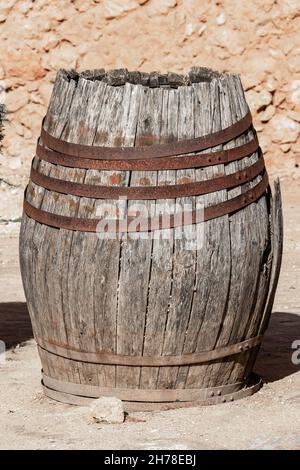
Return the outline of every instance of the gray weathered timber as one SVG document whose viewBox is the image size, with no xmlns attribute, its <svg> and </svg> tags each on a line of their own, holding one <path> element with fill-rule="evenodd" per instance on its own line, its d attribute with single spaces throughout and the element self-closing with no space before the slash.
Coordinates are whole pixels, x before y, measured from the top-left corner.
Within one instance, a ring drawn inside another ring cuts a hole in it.
<svg viewBox="0 0 300 470">
<path fill-rule="evenodd" d="M 282 205 L 280 185 L 279 179 L 274 181 L 273 194 L 270 195 L 270 231 L 271 237 L 269 254 L 266 263 L 266 267 L 270 270 L 269 281 L 269 287 L 267 293 L 267 297 L 262 307 L 263 311 L 263 315 L 257 315 L 254 322 L 253 320 L 249 327 L 248 336 L 259 334 L 263 335 L 265 332 L 269 322 L 271 314 L 277 285 L 281 266 L 283 243 L 283 226 Z M 245 375 L 248 376 L 251 372 L 259 350 L 259 346 L 252 351 L 246 367 Z"/>
<path fill-rule="evenodd" d="M 49 317 L 49 330 L 46 335 L 59 343 L 67 343 L 71 347 L 80 348 L 81 332 L 82 323 L 74 302 L 74 296 L 76 281 L 72 276 L 73 266 L 77 262 L 71 253 L 72 241 L 76 234 L 65 230 L 56 231 L 47 226 L 47 231 L 43 236 L 49 246 L 43 246 L 37 262 L 41 267 L 46 266 L 47 278 L 47 289 L 49 289 L 49 295 L 44 294 L 44 301 L 46 313 Z M 92 83 L 81 77 L 76 85 L 66 117 L 66 121 L 60 137 L 66 140 L 75 140 L 79 142 L 85 139 L 86 129 L 82 124 L 85 120 L 88 112 L 87 105 L 92 88 Z M 50 212 L 55 212 L 64 215 L 70 214 L 75 217 L 78 212 L 79 198 L 45 191 L 41 208 Z M 65 373 L 72 381 L 81 383 L 81 376 L 85 374 L 80 363 L 60 359 L 60 368 L 55 365 L 57 360 L 56 356 L 48 356 L 52 362 L 52 368 L 56 371 L 58 380 Z M 85 174 L 84 170 L 73 169 L 52 165 L 49 175 L 67 180 L 82 181 Z"/>
<path fill-rule="evenodd" d="M 251 309 L 248 316 L 240 313 L 239 319 L 234 321 L 231 336 L 231 342 L 239 341 L 240 338 L 244 339 L 253 336 L 250 324 L 255 325 L 260 317 L 266 300 L 266 293 L 268 289 L 270 274 L 269 265 L 267 261 L 270 250 L 270 240 L 268 211 L 266 205 L 266 198 L 261 198 L 257 203 L 250 205 L 248 210 L 251 214 L 251 219 L 254 220 L 257 214 L 260 223 L 255 225 L 249 232 L 249 239 L 251 244 L 256 245 L 257 249 L 253 254 L 249 264 L 249 271 L 251 271 L 251 277 L 244 281 L 249 286 L 252 300 Z M 237 117 L 238 119 L 247 113 L 247 107 L 241 82 L 238 76 L 232 76 L 232 85 L 231 89 L 232 99 L 236 101 Z M 249 353 L 244 353 L 233 365 L 231 375 L 231 380 L 238 380 L 245 376 L 245 367 L 249 359 Z M 249 132 L 239 138 L 239 143 L 243 144 L 253 137 L 253 133 L 251 129 Z M 259 176 L 252 181 L 243 185 L 242 189 L 246 190 L 250 187 L 252 187 L 260 181 L 261 176 Z M 255 153 L 249 157 L 249 163 L 245 162 L 246 166 L 258 160 L 258 152 Z M 245 225 L 247 222 L 247 212 L 245 211 L 246 220 Z"/>
<path fill-rule="evenodd" d="M 204 231 L 203 246 L 197 255 L 197 274 L 196 291 L 186 344 L 189 352 L 213 349 L 221 323 L 227 295 L 229 276 L 227 257 L 230 256 L 228 238 L 228 216 L 207 222 Z M 219 110 L 220 104 L 218 82 L 213 81 L 208 83 L 198 83 L 193 85 L 196 93 L 195 112 L 201 118 L 195 123 L 198 135 L 202 135 L 221 129 L 221 115 Z M 190 367 L 186 381 L 186 387 L 203 386 L 209 377 L 209 370 L 212 366 L 203 365 L 198 367 Z M 196 198 L 200 204 L 207 205 L 226 200 L 226 190 Z M 211 178 L 215 175 L 224 175 L 224 166 L 218 165 L 214 167 L 196 171 L 198 180 Z M 219 234 L 222 234 L 222 244 L 219 243 Z"/>
<path fill-rule="evenodd" d="M 146 232 L 146 238 L 128 236 L 127 240 L 123 241 L 120 265 L 117 334 L 117 352 L 121 354 L 134 355 L 142 355 L 143 351 L 144 334 L 147 312 L 149 277 L 150 277 L 152 246 L 153 242 Z M 162 97 L 162 90 L 158 88 L 144 88 L 141 94 L 138 121 L 135 140 L 135 145 L 144 145 L 148 143 L 158 143 L 161 119 Z M 141 369 L 131 367 L 117 367 L 117 386 L 121 388 L 125 386 L 131 388 L 139 388 Z M 157 185 L 157 172 L 135 171 L 131 173 L 130 186 Z M 141 217 L 154 214 L 154 205 L 149 201 L 128 201 L 128 215 L 134 215 L 140 211 Z"/>
<path fill-rule="evenodd" d="M 94 304 L 96 346 L 96 350 L 104 350 L 117 353 L 117 326 L 119 283 L 119 267 L 123 241 L 118 239 L 105 239 L 98 238 L 97 245 L 96 281 L 94 285 L 95 306 Z M 124 92 L 122 88 L 114 90 L 114 87 L 108 87 L 105 106 L 101 110 L 97 135 L 93 145 L 117 145 L 134 146 L 135 137 L 140 101 L 140 88 L 127 83 L 124 87 Z M 129 172 L 101 171 L 101 184 L 108 185 L 114 184 L 128 186 L 130 177 Z M 116 366 L 102 366 L 102 374 L 99 378 L 100 383 L 106 386 L 116 386 Z M 96 205 L 98 215 L 101 216 L 105 208 L 109 204 L 113 212 L 119 210 L 120 216 L 124 216 L 127 210 L 121 204 L 117 205 L 116 201 L 97 201 Z M 117 97 L 113 98 L 112 93 L 118 93 Z"/>
<path fill-rule="evenodd" d="M 96 237 L 80 232 L 74 232 L 70 242 L 67 278 L 68 286 L 67 302 L 69 307 L 69 315 L 65 319 L 67 326 L 68 336 L 71 336 L 73 331 L 79 331 L 78 341 L 74 338 L 74 347 L 85 351 L 94 350 L 96 346 L 94 314 L 94 298 L 93 291 L 96 281 L 94 277 L 95 265 L 95 254 L 97 241 Z M 97 127 L 98 119 L 98 106 L 102 104 L 104 97 L 105 89 L 102 83 L 93 82 L 81 77 L 83 89 L 87 91 L 83 94 L 87 103 L 83 105 L 80 114 L 72 125 L 68 139 L 74 141 L 78 139 L 79 143 L 92 145 Z M 98 385 L 97 376 L 98 368 L 91 364 L 78 363 L 79 379 L 81 383 L 89 383 Z M 76 198 L 77 216 L 88 218 L 93 210 L 93 202 L 85 198 Z M 76 175 L 76 182 L 88 182 L 93 178 L 86 170 L 80 170 Z M 64 310 L 60 313 L 64 318 Z"/>
<path fill-rule="evenodd" d="M 150 274 L 147 311 L 144 337 L 143 354 L 146 356 L 162 355 L 165 331 L 173 279 L 172 275 L 173 271 L 173 230 L 169 229 L 155 230 L 152 247 L 151 270 Z M 174 93 L 170 94 L 170 90 L 166 89 L 162 89 L 160 93 L 161 97 L 161 113 L 159 143 L 169 142 L 172 137 L 169 133 L 174 131 L 170 125 L 171 117 L 170 109 L 174 98 Z M 146 368 L 141 368 L 140 388 L 156 389 L 159 371 L 159 367 L 150 367 Z M 168 214 L 174 211 L 174 200 L 169 199 L 165 200 L 157 200 L 155 203 L 155 214 L 164 213 Z M 157 185 L 163 185 L 175 183 L 175 172 L 171 170 L 163 170 L 157 172 Z"/>
<path fill-rule="evenodd" d="M 60 243 L 57 237 L 58 231 L 35 222 L 24 215 L 22 223 L 20 241 L 20 261 L 21 271 L 26 273 L 23 280 L 29 310 L 32 316 L 36 315 L 43 321 L 37 321 L 35 335 L 52 338 L 52 331 L 55 338 L 59 337 L 63 342 L 66 338 L 65 325 L 58 309 L 57 318 L 53 319 L 51 309 L 48 309 L 49 291 L 53 301 L 55 297 L 52 293 L 53 288 L 48 273 L 47 258 L 50 247 L 54 250 Z M 61 137 L 65 125 L 67 121 L 76 86 L 73 80 L 67 81 L 64 73 L 60 72 L 57 78 L 44 124 L 46 129 L 56 137 Z M 59 293 L 64 292 L 64 283 L 57 278 L 57 272 L 60 280 L 63 276 L 64 254 L 69 257 L 68 250 L 64 251 L 61 247 L 57 250 L 59 262 L 52 258 L 54 262 L 50 263 L 50 269 L 56 263 L 57 271 L 54 276 L 53 282 L 60 286 Z M 40 207 L 47 199 L 49 192 L 29 182 L 28 198 L 35 206 Z M 49 354 L 43 362 L 44 372 L 55 375 L 64 362 L 63 358 L 55 358 L 55 367 L 53 367 Z M 49 163 L 36 161 L 35 163 L 41 172 L 48 174 L 52 171 Z M 53 235 L 54 244 L 50 243 Z M 56 322 L 56 329 L 52 327 Z M 71 380 L 74 377 L 68 374 Z M 23 251 L 23 241 L 25 246 Z M 30 246 L 27 245 L 30 240 Z"/>
<path fill-rule="evenodd" d="M 178 303 L 178 291 L 177 286 L 181 284 L 180 278 L 177 275 L 178 268 L 176 268 L 177 264 L 176 255 L 178 255 L 176 248 L 177 241 L 176 236 L 177 232 L 176 229 L 164 234 L 170 236 L 171 245 L 173 250 L 172 255 L 172 264 L 171 287 L 168 301 L 168 305 L 163 329 L 164 333 L 162 344 L 162 355 L 176 354 L 178 350 L 178 342 L 181 340 L 178 337 L 178 328 L 180 320 L 180 306 Z M 168 140 L 178 140 L 178 136 L 180 124 L 179 120 L 180 108 L 180 98 L 179 91 L 176 89 L 169 91 L 167 122 L 168 126 Z M 177 367 L 164 367 L 159 370 L 157 382 L 157 388 L 168 388 L 168 384 L 173 388 L 176 379 L 177 371 Z M 176 171 L 168 171 L 166 184 L 176 184 Z M 184 267 L 182 266 L 179 275 L 184 274 Z M 182 209 L 174 207 L 173 212 L 177 212 Z M 170 205 L 175 203 L 176 201 L 170 199 Z M 182 296 L 179 302 L 185 302 Z M 173 337 L 173 341 L 170 341 L 171 334 Z"/>
<path fill-rule="evenodd" d="M 272 261 L 270 279 L 270 283 L 266 301 L 262 318 L 261 317 L 258 332 L 260 334 L 264 334 L 268 325 L 273 305 L 281 266 L 283 246 L 283 225 L 282 204 L 280 184 L 279 178 L 274 181 L 273 193 L 271 201 L 272 202 L 271 209 L 271 251 L 273 256 Z"/>
<path fill-rule="evenodd" d="M 235 325 L 243 319 L 248 319 L 250 314 L 251 307 L 248 296 L 249 290 L 254 289 L 252 276 L 256 276 L 257 268 L 254 264 L 253 260 L 255 255 L 249 247 L 252 242 L 251 237 L 255 237 L 255 228 L 253 231 L 250 224 L 254 223 L 250 206 L 245 208 L 245 211 L 239 211 L 229 217 L 229 239 L 228 251 L 230 252 L 229 263 L 230 275 L 226 302 L 224 305 L 224 313 L 219 333 L 216 339 L 215 347 L 222 346 L 236 342 L 233 338 L 233 332 Z M 230 125 L 245 114 L 239 114 L 239 110 L 236 95 L 231 92 L 233 85 L 231 76 L 227 76 L 222 79 L 220 84 L 221 112 L 222 118 L 225 126 Z M 218 380 L 230 379 L 230 375 L 235 358 L 225 358 L 220 365 L 216 364 L 211 366 L 211 376 L 207 384 L 213 383 Z M 231 163 L 225 167 L 226 175 L 242 169 L 249 165 L 249 157 L 240 161 Z M 246 188 L 238 187 L 228 191 L 228 199 L 236 196 L 245 190 Z M 242 136 L 228 143 L 226 148 L 230 148 L 245 142 Z M 244 269 L 245 263 L 250 265 L 249 270 Z M 257 245 L 253 243 L 253 247 Z"/>
<path fill-rule="evenodd" d="M 198 232 L 203 231 L 202 245 L 197 251 L 189 239 L 196 227 L 159 230 L 146 237 L 122 234 L 112 238 L 95 233 L 75 232 L 39 224 L 24 214 L 20 238 L 20 261 L 25 292 L 36 338 L 41 338 L 75 350 L 91 353 L 100 351 L 132 356 L 178 355 L 212 350 L 251 338 L 264 331 L 268 322 L 277 281 L 282 237 L 281 210 L 277 189 L 275 195 L 275 209 L 270 210 L 270 192 L 240 211 L 197 225 Z M 225 128 L 243 117 L 248 109 L 239 77 L 195 67 L 188 76 L 135 73 L 123 69 L 112 71 L 58 72 L 44 125 L 52 135 L 74 143 L 103 146 L 137 146 L 168 142 L 202 136 Z M 40 354 L 44 373 L 54 379 L 77 384 L 114 388 L 131 389 L 134 401 L 134 389 L 206 388 L 238 382 L 250 374 L 258 350 L 256 349 L 210 363 L 188 366 L 149 367 L 105 365 L 67 359 L 41 350 Z M 26 198 L 35 206 L 56 214 L 86 218 L 128 216 L 148 210 L 150 215 L 182 211 L 186 203 L 189 209 L 216 204 L 230 199 L 252 188 L 261 180 L 259 176 L 250 182 L 232 189 L 174 200 L 140 201 L 97 200 L 48 191 L 30 182 Z M 257 161 L 259 154 L 255 153 L 236 162 L 197 169 L 181 170 L 140 171 L 86 170 L 53 165 L 35 158 L 33 165 L 40 173 L 64 180 L 97 185 L 124 186 L 172 185 L 205 180 L 242 170 Z M 230 142 L 203 151 L 227 149 L 246 143 L 254 137 L 251 129 Z"/>
<path fill-rule="evenodd" d="M 173 278 L 171 294 L 164 341 L 164 354 L 175 354 L 180 355 L 183 350 L 185 338 L 194 292 L 193 285 L 195 281 L 195 264 L 196 252 L 191 245 L 193 241 L 188 239 L 195 229 L 193 226 L 185 226 L 183 229 L 179 227 L 174 230 Z M 178 140 L 194 138 L 194 116 L 193 89 L 190 87 L 178 87 L 178 95 L 177 136 Z M 178 371 L 177 367 L 161 369 L 159 376 L 159 382 L 158 387 L 175 387 Z M 189 211 L 195 209 L 195 198 L 190 197 L 176 199 L 176 213 L 180 212 L 184 210 Z M 195 170 L 176 170 L 176 183 L 181 184 L 195 181 Z"/>
</svg>

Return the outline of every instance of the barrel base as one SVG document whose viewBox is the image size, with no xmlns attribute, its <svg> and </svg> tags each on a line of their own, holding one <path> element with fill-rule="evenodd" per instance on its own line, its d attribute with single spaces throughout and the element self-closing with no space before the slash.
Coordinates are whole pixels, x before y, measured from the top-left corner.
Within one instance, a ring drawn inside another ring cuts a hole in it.
<svg viewBox="0 0 300 470">
<path fill-rule="evenodd" d="M 262 384 L 261 378 L 252 373 L 251 377 L 244 382 L 206 389 L 189 389 L 183 390 L 180 392 L 191 392 L 191 397 L 196 397 L 192 400 L 185 400 L 165 401 L 168 399 L 164 399 L 160 401 L 134 401 L 136 392 L 147 392 L 140 390 L 126 390 L 133 395 L 131 400 L 123 399 L 125 412 L 152 411 L 161 411 L 187 407 L 211 405 L 230 402 L 253 395 L 261 388 Z M 86 385 L 62 382 L 43 375 L 42 385 L 45 395 L 54 400 L 64 403 L 81 406 L 88 406 L 96 399 L 102 396 L 115 396 L 120 395 L 120 391 L 111 389 L 107 389 Z M 170 392 L 174 395 L 175 390 L 170 390 L 158 391 L 155 392 L 166 392 L 165 396 Z M 154 391 L 148 389 L 149 398 Z M 98 389 L 97 397 L 95 392 Z M 188 393 L 184 394 L 188 397 Z M 196 398 L 197 394 L 200 398 Z"/>
</svg>

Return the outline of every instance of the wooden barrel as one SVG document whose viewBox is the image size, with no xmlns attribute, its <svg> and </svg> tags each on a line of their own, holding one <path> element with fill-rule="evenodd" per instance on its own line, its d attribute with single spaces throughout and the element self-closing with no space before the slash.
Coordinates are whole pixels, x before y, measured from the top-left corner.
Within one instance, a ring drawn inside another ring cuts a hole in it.
<svg viewBox="0 0 300 470">
<path fill-rule="evenodd" d="M 33 162 L 30 181 L 25 194 L 20 240 L 20 262 L 25 292 L 43 369 L 43 385 L 46 394 L 56 400 L 84 405 L 99 396 L 116 396 L 124 400 L 128 409 L 150 409 L 224 402 L 254 393 L 261 384 L 251 374 L 257 353 L 270 316 L 281 259 L 282 229 L 279 183 L 272 198 L 262 156 L 239 77 L 198 68 L 185 75 L 129 72 L 125 70 L 58 73 Z"/>
</svg>

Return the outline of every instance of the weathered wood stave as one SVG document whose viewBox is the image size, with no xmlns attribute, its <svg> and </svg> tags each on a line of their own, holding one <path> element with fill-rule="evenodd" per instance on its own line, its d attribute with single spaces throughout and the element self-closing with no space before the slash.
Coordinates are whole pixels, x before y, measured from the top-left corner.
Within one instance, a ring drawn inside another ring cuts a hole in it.
<svg viewBox="0 0 300 470">
<path fill-rule="evenodd" d="M 259 200 L 235 213 L 205 222 L 206 235 L 203 248 L 199 252 L 182 250 L 182 240 L 173 239 L 178 229 L 163 229 L 165 235 L 171 234 L 171 240 L 99 240 L 96 234 L 58 229 L 41 224 L 23 214 L 20 248 L 20 258 L 24 286 L 35 335 L 74 349 L 88 352 L 103 351 L 119 354 L 142 356 L 167 355 L 205 351 L 240 342 L 258 334 L 268 290 L 272 257 L 269 221 L 270 215 L 270 193 L 265 193 Z M 88 74 L 73 77 L 61 71 L 58 75 L 44 125 L 46 130 L 57 138 L 90 145 L 121 146 L 144 145 L 200 136 L 230 125 L 246 113 L 246 105 L 240 80 L 235 76 L 211 74 L 199 70 L 194 83 L 176 88 L 149 88 L 140 84 L 113 85 L 120 82 L 118 73 L 103 75 L 102 79 L 93 80 Z M 71 360 L 39 349 L 44 372 L 48 376 L 63 382 L 109 387 L 138 389 L 206 388 L 244 381 L 251 373 L 250 365 L 257 348 L 206 364 L 159 367 L 139 367 L 96 364 Z M 245 168 L 258 159 L 258 153 L 235 162 L 192 170 L 128 171 L 88 170 L 55 165 L 35 158 L 33 165 L 40 173 L 69 181 L 94 184 L 134 186 L 172 184 L 182 181 L 199 181 L 232 173 Z M 27 192 L 27 200 L 37 207 L 57 214 L 87 218 L 94 218 L 99 200 L 52 192 L 30 182 Z M 259 175 L 255 180 L 234 189 L 180 199 L 178 203 L 202 203 L 207 206 L 221 202 L 244 192 L 260 180 Z M 247 142 L 252 136 L 251 131 L 215 149 L 230 148 Z M 155 208 L 160 202 L 166 210 L 171 200 L 157 201 Z M 129 211 L 133 204 L 129 200 L 124 212 Z"/>
</svg>

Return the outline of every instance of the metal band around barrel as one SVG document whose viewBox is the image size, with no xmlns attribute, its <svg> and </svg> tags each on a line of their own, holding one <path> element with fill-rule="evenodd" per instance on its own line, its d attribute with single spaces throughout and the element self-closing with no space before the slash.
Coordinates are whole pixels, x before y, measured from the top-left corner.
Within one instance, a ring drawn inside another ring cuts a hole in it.
<svg viewBox="0 0 300 470">
<path fill-rule="evenodd" d="M 245 183 L 253 179 L 261 173 L 264 168 L 264 161 L 262 153 L 258 160 L 252 165 L 244 169 L 228 175 L 197 182 L 182 184 L 158 186 L 124 187 L 116 186 L 104 186 L 78 183 L 50 177 L 39 172 L 32 166 L 30 178 L 32 182 L 46 189 L 57 192 L 70 195 L 99 199 L 118 199 L 121 197 L 125 197 L 130 200 L 174 199 L 174 198 L 206 194 L 225 189 L 229 189 Z"/>
<path fill-rule="evenodd" d="M 259 146 L 256 134 L 252 140 L 240 146 L 218 151 L 209 152 L 196 155 L 184 155 L 161 158 L 130 160 L 125 159 L 121 160 L 112 160 L 84 158 L 67 155 L 47 148 L 38 141 L 36 150 L 36 154 L 39 159 L 50 163 L 73 168 L 89 169 L 98 170 L 122 171 L 140 170 L 147 171 L 198 168 L 220 164 L 224 164 L 239 160 L 257 151 Z"/>
<path fill-rule="evenodd" d="M 64 154 L 76 157 L 92 159 L 119 160 L 128 160 L 153 159 L 180 155 L 204 150 L 227 142 L 235 138 L 245 132 L 252 125 L 252 118 L 249 110 L 243 118 L 232 125 L 217 132 L 196 138 L 192 139 L 176 141 L 168 143 L 158 144 L 150 142 L 150 145 L 135 147 L 102 147 L 71 143 L 54 137 L 45 130 L 42 125 L 41 138 L 44 144 L 51 149 Z M 145 136 L 146 140 L 154 139 L 149 136 Z"/>
<path fill-rule="evenodd" d="M 206 207 L 202 210 L 196 210 L 189 212 L 183 212 L 175 214 L 162 214 L 147 218 L 128 217 L 127 219 L 119 219 L 115 220 L 109 219 L 90 219 L 65 216 L 51 213 L 35 207 L 26 200 L 26 189 L 23 208 L 26 215 L 40 223 L 50 226 L 63 229 L 87 232 L 108 232 L 117 233 L 136 232 L 158 230 L 166 228 L 172 228 L 194 224 L 223 216 L 237 211 L 258 200 L 264 193 L 268 186 L 268 177 L 265 171 L 262 179 L 258 184 L 241 195 L 212 206 Z"/>
<path fill-rule="evenodd" d="M 42 375 L 43 379 L 42 384 L 46 395 L 55 400 L 78 405 L 89 405 L 93 400 L 103 396 L 107 396 L 116 397 L 124 401 L 125 411 L 134 410 L 148 411 L 158 409 L 167 409 L 187 406 L 206 405 L 229 402 L 251 395 L 261 388 L 262 383 L 260 379 L 254 375 L 245 381 L 216 387 L 200 389 L 124 389 L 103 387 L 66 382 L 54 379 L 43 373 Z"/>
<path fill-rule="evenodd" d="M 39 347 L 49 353 L 72 360 L 82 362 L 100 364 L 128 366 L 149 367 L 164 367 L 196 364 L 205 363 L 244 352 L 259 345 L 262 340 L 262 336 L 257 336 L 238 343 L 214 349 L 214 350 L 195 353 L 184 354 L 176 356 L 133 356 L 123 355 L 105 352 L 85 352 L 74 349 L 66 345 L 58 344 L 40 337 L 36 338 Z"/>
</svg>

